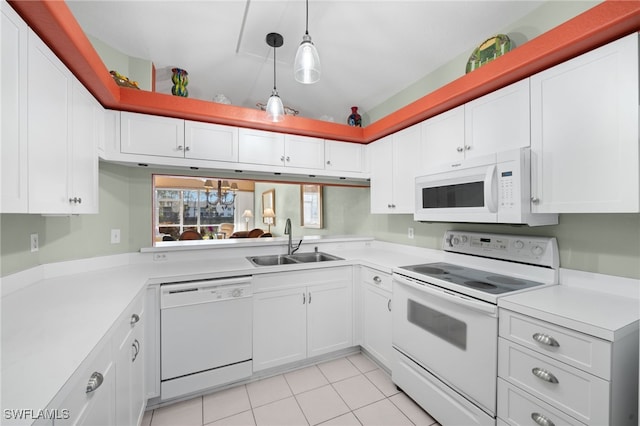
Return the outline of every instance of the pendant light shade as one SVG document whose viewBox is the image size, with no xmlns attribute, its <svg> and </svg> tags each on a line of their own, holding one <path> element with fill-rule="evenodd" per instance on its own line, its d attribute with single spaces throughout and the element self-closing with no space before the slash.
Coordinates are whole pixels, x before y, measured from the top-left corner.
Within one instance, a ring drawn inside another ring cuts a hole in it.
<svg viewBox="0 0 640 426">
<path fill-rule="evenodd" d="M 266 108 L 267 117 L 273 122 L 279 122 L 283 120 L 285 112 L 284 111 L 284 107 L 281 99 L 275 90 L 274 90 L 267 103 Z"/>
<path fill-rule="evenodd" d="M 277 33 L 269 33 L 266 37 L 266 41 L 268 45 L 274 48 L 274 84 L 272 93 L 267 103 L 266 108 L 267 117 L 273 122 L 283 121 L 285 113 L 283 104 L 278 94 L 276 87 L 276 48 L 283 46 L 283 36 Z"/>
<path fill-rule="evenodd" d="M 296 81 L 305 84 L 311 84 L 316 82 L 320 79 L 321 69 L 319 56 L 316 48 L 312 41 L 308 31 L 308 0 L 306 2 L 306 27 L 302 42 L 298 48 L 294 63 L 294 76 Z"/>
</svg>

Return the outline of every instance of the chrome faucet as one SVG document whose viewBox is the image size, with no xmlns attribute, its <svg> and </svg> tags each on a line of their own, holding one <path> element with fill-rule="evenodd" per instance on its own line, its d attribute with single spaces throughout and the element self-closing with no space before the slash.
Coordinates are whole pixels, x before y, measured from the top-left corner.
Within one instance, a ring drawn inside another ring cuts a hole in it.
<svg viewBox="0 0 640 426">
<path fill-rule="evenodd" d="M 302 240 L 301 239 L 295 248 L 292 247 L 292 237 L 291 226 L 291 222 L 290 218 L 287 218 L 286 221 L 284 232 L 285 235 L 288 235 L 288 249 L 287 254 L 290 255 L 296 252 L 299 248 L 301 244 Z"/>
</svg>

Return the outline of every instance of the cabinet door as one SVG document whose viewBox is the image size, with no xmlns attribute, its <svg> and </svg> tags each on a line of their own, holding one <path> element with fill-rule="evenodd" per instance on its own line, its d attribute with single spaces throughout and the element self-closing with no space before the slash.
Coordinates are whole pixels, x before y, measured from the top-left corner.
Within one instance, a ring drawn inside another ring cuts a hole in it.
<svg viewBox="0 0 640 426">
<path fill-rule="evenodd" d="M 98 213 L 98 162 L 97 143 L 100 115 L 102 108 L 87 90 L 78 82 L 74 80 L 73 85 L 71 128 L 70 153 L 71 159 L 69 163 L 69 189 L 70 207 L 72 213 Z"/>
<path fill-rule="evenodd" d="M 324 139 L 309 137 L 289 135 L 285 135 L 285 167 L 292 167 L 314 169 L 324 169 Z"/>
<path fill-rule="evenodd" d="M 635 33 L 542 72 L 531 77 L 532 131 L 531 149 L 532 165 L 532 211 L 544 213 L 640 212 L 638 120 L 638 35 Z"/>
<path fill-rule="evenodd" d="M 68 197 L 69 144 L 70 132 L 70 105 L 72 97 L 72 75 L 62 63 L 36 35 L 29 29 L 28 70 L 28 147 L 29 211 L 35 213 L 67 213 L 70 209 Z"/>
<path fill-rule="evenodd" d="M 364 148 L 362 144 L 325 140 L 325 169 L 335 171 L 362 172 L 363 168 L 363 152 Z"/>
<path fill-rule="evenodd" d="M 184 157 L 185 148 L 184 139 L 184 120 L 179 119 L 155 116 L 135 113 L 121 112 L 121 152 L 133 154 L 152 155 L 171 157 Z"/>
<path fill-rule="evenodd" d="M 239 131 L 239 162 L 244 163 L 258 164 L 280 166 L 284 166 L 284 135 L 276 133 L 242 128 Z"/>
<path fill-rule="evenodd" d="M 302 288 L 291 289 L 254 294 L 253 299 L 254 306 L 253 329 L 253 370 L 257 371 L 306 358 L 306 311 L 307 307 L 306 300 L 306 290 Z"/>
<path fill-rule="evenodd" d="M 9 5 L 6 1 L 1 2 L 1 49 L 2 53 L 1 72 L 2 78 L 0 82 L 2 123 L 1 128 L 0 164 L 1 200 L 0 205 L 2 213 L 28 213 L 28 194 L 27 189 L 28 169 L 27 146 L 27 66 L 28 44 L 28 28 L 26 24 Z"/>
<path fill-rule="evenodd" d="M 238 129 L 235 127 L 189 121 L 185 121 L 185 158 L 220 161 L 233 162 L 238 162 Z"/>
<path fill-rule="evenodd" d="M 368 351 L 380 362 L 388 368 L 391 368 L 392 347 L 391 324 L 391 293 L 367 284 L 362 284 L 362 291 L 363 347 Z"/>
<path fill-rule="evenodd" d="M 352 289 L 351 280 L 345 280 L 308 287 L 307 310 L 307 356 L 312 357 L 352 346 L 353 342 L 353 328 Z"/>
<path fill-rule="evenodd" d="M 465 104 L 465 158 L 479 156 L 530 146 L 530 110 L 529 79 L 527 78 Z"/>
<path fill-rule="evenodd" d="M 114 420 L 115 416 L 115 393 L 114 389 L 115 383 L 115 366 L 112 361 L 103 375 L 104 381 L 98 390 L 89 398 L 80 415 L 77 421 L 72 424 L 76 425 L 97 426 L 110 426 L 116 424 Z"/>
<path fill-rule="evenodd" d="M 393 135 L 393 177 L 392 181 L 393 185 L 393 213 L 413 214 L 415 209 L 415 179 L 421 155 L 421 130 L 420 125 L 414 125 Z"/>
<path fill-rule="evenodd" d="M 421 141 L 422 147 L 420 167 L 423 170 L 435 165 L 450 163 L 464 159 L 465 137 L 465 132 L 464 128 L 465 120 L 465 110 L 463 105 L 431 118 L 422 123 L 422 137 Z"/>
<path fill-rule="evenodd" d="M 142 324 L 138 324 L 126 337 L 117 350 L 116 367 L 116 388 L 115 392 L 116 398 L 115 404 L 116 414 L 116 425 L 135 425 L 139 423 L 143 415 L 145 406 L 144 383 L 144 365 L 143 361 L 144 357 Z"/>
<path fill-rule="evenodd" d="M 374 142 L 368 146 L 371 164 L 370 195 L 371 213 L 393 213 L 393 136 L 388 136 L 384 138 Z"/>
</svg>

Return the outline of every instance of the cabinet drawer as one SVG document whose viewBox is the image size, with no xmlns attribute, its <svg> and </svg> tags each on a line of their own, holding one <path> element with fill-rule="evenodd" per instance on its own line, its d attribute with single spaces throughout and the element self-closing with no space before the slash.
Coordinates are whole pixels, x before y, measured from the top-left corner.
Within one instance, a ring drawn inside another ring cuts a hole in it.
<svg viewBox="0 0 640 426">
<path fill-rule="evenodd" d="M 611 363 L 611 343 L 579 332 L 506 310 L 501 310 L 499 317 L 499 335 L 514 342 L 607 380 L 611 379 L 610 367 Z"/>
<path fill-rule="evenodd" d="M 579 426 L 583 426 L 584 424 L 540 400 L 530 395 L 516 387 L 501 379 L 498 379 L 498 417 L 508 424 L 516 426 L 525 425 L 543 425 L 545 424 L 559 426 L 564 425 Z M 534 421 L 534 417 L 538 419 L 538 422 Z"/>
<path fill-rule="evenodd" d="M 135 298 L 120 316 L 115 324 L 113 338 L 112 340 L 116 348 L 124 341 L 131 330 L 138 327 L 142 327 L 144 311 L 144 295 Z"/>
<path fill-rule="evenodd" d="M 372 269 L 365 267 L 361 267 L 361 282 L 383 288 L 388 291 L 392 291 L 392 280 L 391 275 Z"/>
<path fill-rule="evenodd" d="M 607 424 L 609 419 L 609 382 L 546 356 L 500 338 L 499 341 L 498 376 L 504 379 L 583 422 L 588 424 L 601 425 Z"/>
<path fill-rule="evenodd" d="M 95 424 L 94 420 L 100 418 L 104 425 L 113 424 L 115 407 L 114 402 L 114 372 L 115 368 L 108 344 L 101 344 L 96 347 L 54 399 L 53 407 L 61 410 L 68 410 L 68 415 L 61 419 L 56 419 L 55 425 Z M 95 390 L 87 393 L 87 385 L 94 374 L 101 376 L 102 382 Z"/>
</svg>

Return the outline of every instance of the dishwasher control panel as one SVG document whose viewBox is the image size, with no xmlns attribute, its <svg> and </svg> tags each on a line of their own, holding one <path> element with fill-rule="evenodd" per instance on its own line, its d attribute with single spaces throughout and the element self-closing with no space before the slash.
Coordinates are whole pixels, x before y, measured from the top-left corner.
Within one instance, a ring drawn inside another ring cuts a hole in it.
<svg viewBox="0 0 640 426">
<path fill-rule="evenodd" d="M 203 303 L 208 303 L 220 301 L 227 301 L 235 299 L 252 297 L 251 276 L 246 277 L 239 277 L 179 283 L 169 283 L 161 285 L 161 309 Z"/>
</svg>

